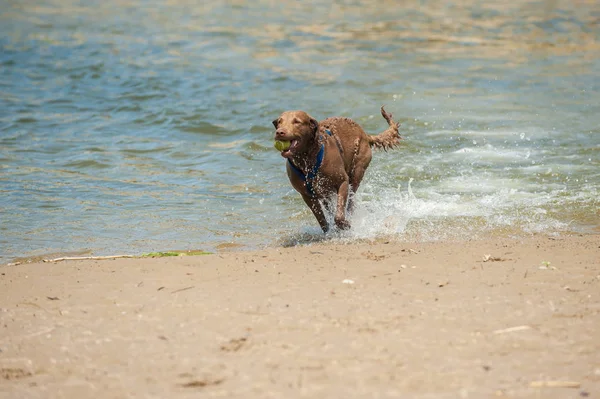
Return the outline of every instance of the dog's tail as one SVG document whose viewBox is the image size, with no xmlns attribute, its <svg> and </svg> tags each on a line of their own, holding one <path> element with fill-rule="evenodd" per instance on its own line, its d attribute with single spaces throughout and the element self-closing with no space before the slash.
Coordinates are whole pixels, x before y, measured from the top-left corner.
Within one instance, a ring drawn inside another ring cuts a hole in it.
<svg viewBox="0 0 600 399">
<path fill-rule="evenodd" d="M 388 114 L 385 110 L 383 105 L 381 108 L 381 113 L 383 117 L 388 123 L 389 127 L 383 132 L 377 135 L 368 135 L 368 141 L 370 146 L 380 149 L 386 150 L 393 148 L 399 144 L 401 138 L 399 134 L 399 123 L 392 121 L 392 114 Z"/>
</svg>

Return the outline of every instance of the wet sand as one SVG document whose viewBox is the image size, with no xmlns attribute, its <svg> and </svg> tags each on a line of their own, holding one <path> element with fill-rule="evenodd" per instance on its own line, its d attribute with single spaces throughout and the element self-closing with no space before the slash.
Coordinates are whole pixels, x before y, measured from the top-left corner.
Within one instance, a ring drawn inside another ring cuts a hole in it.
<svg viewBox="0 0 600 399">
<path fill-rule="evenodd" d="M 600 393 L 600 235 L 553 237 L 540 236 L 520 240 L 500 239 L 473 242 L 324 244 L 238 253 L 146 259 L 85 260 L 0 266 L 0 397 L 5 398 L 163 398 L 204 397 L 251 398 L 341 398 L 366 397 L 473 398 L 502 397 L 535 398 L 597 397 Z"/>
</svg>

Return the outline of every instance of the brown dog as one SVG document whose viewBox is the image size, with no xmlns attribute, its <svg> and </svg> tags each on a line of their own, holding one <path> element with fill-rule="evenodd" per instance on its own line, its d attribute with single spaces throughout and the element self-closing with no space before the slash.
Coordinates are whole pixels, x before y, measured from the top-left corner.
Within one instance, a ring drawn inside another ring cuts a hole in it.
<svg viewBox="0 0 600 399">
<path fill-rule="evenodd" d="M 304 111 L 285 111 L 273 123 L 276 129 L 274 140 L 290 142 L 290 147 L 280 153 L 287 161 L 287 173 L 292 185 L 300 194 L 313 213 L 325 233 L 330 229 L 320 202 L 322 199 L 327 210 L 330 211 L 328 201 L 337 193 L 337 203 L 334 220 L 337 227 L 345 230 L 351 226 L 346 218 L 346 206 L 351 213 L 353 204 L 351 193 L 356 193 L 366 170 L 371 161 L 372 155 L 371 147 L 380 148 L 386 150 L 397 145 L 400 139 L 397 123 L 392 120 L 392 115 L 387 113 L 382 106 L 381 113 L 390 127 L 378 135 L 367 135 L 357 123 L 348 118 L 332 117 L 318 122 Z"/>
</svg>

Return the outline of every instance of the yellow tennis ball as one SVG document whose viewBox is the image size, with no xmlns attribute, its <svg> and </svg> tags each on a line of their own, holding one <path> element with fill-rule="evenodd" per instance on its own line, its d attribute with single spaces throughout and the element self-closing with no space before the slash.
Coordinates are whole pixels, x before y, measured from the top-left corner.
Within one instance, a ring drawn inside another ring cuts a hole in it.
<svg viewBox="0 0 600 399">
<path fill-rule="evenodd" d="M 277 150 L 282 151 L 286 151 L 290 146 L 291 145 L 290 141 L 283 141 L 277 140 L 274 142 L 274 146 Z"/>
</svg>

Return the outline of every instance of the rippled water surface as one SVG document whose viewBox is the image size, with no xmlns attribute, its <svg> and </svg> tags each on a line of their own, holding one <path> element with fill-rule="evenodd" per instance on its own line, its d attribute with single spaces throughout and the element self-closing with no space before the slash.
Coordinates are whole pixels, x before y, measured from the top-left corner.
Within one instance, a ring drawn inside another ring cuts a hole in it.
<svg viewBox="0 0 600 399">
<path fill-rule="evenodd" d="M 424 240 L 598 230 L 600 171 L 600 3 L 593 1 L 440 2 L 348 1 L 281 2 L 263 1 L 47 1 L 31 2 L 0 0 L 0 261 L 49 253 L 88 252 L 96 255 L 178 249 L 252 248 L 309 241 L 320 238 L 318 226 L 286 179 L 284 161 L 272 147 L 272 120 L 284 109 L 303 109 L 319 119 L 338 114 L 356 119 L 371 134 L 387 127 L 377 110 L 383 103 L 402 124 L 403 145 L 395 151 L 376 153 L 360 191 L 352 230 L 331 239 L 371 239 L 381 237 Z"/>
</svg>

